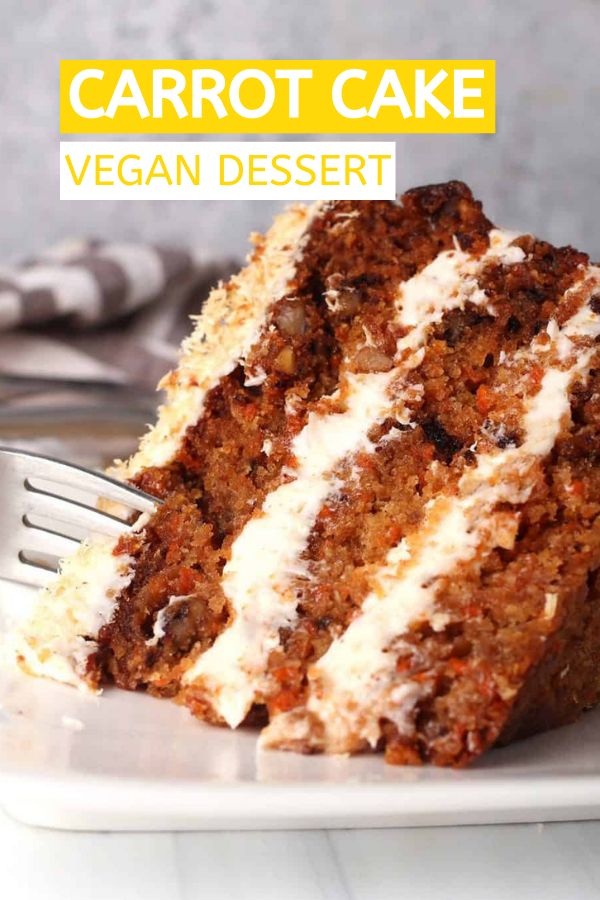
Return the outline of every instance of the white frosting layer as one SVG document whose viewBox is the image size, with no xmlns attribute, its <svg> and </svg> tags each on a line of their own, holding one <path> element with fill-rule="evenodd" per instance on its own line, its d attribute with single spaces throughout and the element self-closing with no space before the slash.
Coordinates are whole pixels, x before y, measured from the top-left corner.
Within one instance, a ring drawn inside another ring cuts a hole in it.
<svg viewBox="0 0 600 900">
<path fill-rule="evenodd" d="M 439 254 L 433 262 L 400 287 L 396 312 L 397 323 L 411 329 L 398 344 L 398 364 L 389 373 L 341 375 L 344 412 L 313 413 L 291 447 L 297 463 L 292 480 L 270 494 L 258 514 L 250 520 L 233 544 L 231 558 L 224 570 L 222 586 L 230 604 L 234 620 L 213 645 L 187 672 L 183 681 L 200 685 L 220 716 L 233 728 L 241 722 L 260 693 L 269 654 L 279 643 L 279 630 L 296 619 L 297 598 L 292 588 L 294 576 L 306 574 L 300 559 L 322 504 L 338 488 L 334 468 L 348 457 L 373 449 L 367 437 L 371 427 L 392 414 L 408 424 L 409 417 L 402 398 L 402 377 L 421 362 L 429 329 L 451 309 L 463 308 L 466 302 L 487 307 L 487 297 L 477 286 L 477 276 L 490 261 L 517 262 L 524 258 L 523 250 L 508 246 L 516 235 L 495 230 L 490 233 L 490 248 L 479 259 L 456 248 Z M 393 382 L 395 397 L 389 394 Z"/>
<path fill-rule="evenodd" d="M 462 475 L 456 496 L 439 496 L 431 503 L 424 525 L 412 539 L 391 550 L 385 563 L 375 575 L 373 587 L 358 616 L 309 673 L 311 689 L 306 709 L 320 721 L 324 732 L 314 739 L 333 753 L 359 748 L 365 741 L 374 746 L 380 737 L 379 721 L 384 717 L 394 722 L 402 733 L 412 728 L 412 711 L 420 693 L 417 687 L 396 674 L 393 644 L 409 627 L 412 622 L 433 616 L 439 580 L 473 557 L 478 548 L 502 545 L 508 531 L 516 530 L 517 514 L 497 511 L 499 503 L 520 504 L 527 500 L 534 486 L 537 461 L 549 454 L 570 410 L 569 391 L 577 377 L 586 377 L 594 351 L 589 342 L 600 335 L 600 317 L 592 312 L 588 302 L 560 329 L 555 322 L 549 327 L 550 343 L 536 338 L 527 353 L 532 363 L 538 360 L 547 366 L 538 392 L 526 402 L 523 422 L 524 440 L 521 446 L 480 455 L 475 468 Z M 265 730 L 263 743 L 277 743 L 286 733 L 286 719 Z M 588 273 L 591 291 L 600 285 L 600 270 L 589 268 Z M 298 728 L 298 713 L 286 714 L 294 731 Z"/>
<path fill-rule="evenodd" d="M 84 688 L 87 659 L 97 648 L 96 638 L 100 630 L 111 618 L 117 597 L 129 583 L 133 575 L 133 560 L 127 555 L 114 556 L 113 552 L 115 545 L 114 539 L 97 537 L 84 542 L 73 556 L 62 562 L 59 578 L 41 591 L 31 618 L 22 627 L 16 637 L 16 651 L 25 669 L 33 674 L 47 677 Z"/>
</svg>

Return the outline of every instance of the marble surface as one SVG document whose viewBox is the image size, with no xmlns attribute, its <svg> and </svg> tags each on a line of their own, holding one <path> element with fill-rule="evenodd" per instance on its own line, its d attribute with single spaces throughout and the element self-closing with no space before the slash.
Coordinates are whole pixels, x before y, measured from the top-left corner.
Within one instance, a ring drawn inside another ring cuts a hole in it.
<svg viewBox="0 0 600 900">
<path fill-rule="evenodd" d="M 275 207 L 268 202 L 120 202 L 60 202 L 58 198 L 58 62 L 60 58 L 453 58 L 495 58 L 497 62 L 498 128 L 496 136 L 403 136 L 397 140 L 398 189 L 455 177 L 466 179 L 485 202 L 491 218 L 507 227 L 530 229 L 557 242 L 570 242 L 600 258 L 598 152 L 600 137 L 598 58 L 600 6 L 595 0 L 526 0 L 463 0 L 459 5 L 442 0 L 309 0 L 282 0 L 83 0 L 2 0 L 2 28 L 0 32 L 0 158 L 3 168 L 0 261 L 24 255 L 64 236 L 89 234 L 134 239 L 145 237 L 195 245 L 208 257 L 245 253 L 248 232 L 266 226 Z"/>
<path fill-rule="evenodd" d="M 397 900 L 403 896 L 416 900 L 446 900 L 450 897 L 471 897 L 475 900 L 538 900 L 591 900 L 600 894 L 600 859 L 597 852 L 600 835 L 600 823 L 342 831 L 140 834 L 73 833 L 33 829 L 17 824 L 0 812 L 0 876 L 3 896 L 16 900 L 66 900 L 129 900 L 136 897 L 146 900 L 323 900 Z"/>
</svg>

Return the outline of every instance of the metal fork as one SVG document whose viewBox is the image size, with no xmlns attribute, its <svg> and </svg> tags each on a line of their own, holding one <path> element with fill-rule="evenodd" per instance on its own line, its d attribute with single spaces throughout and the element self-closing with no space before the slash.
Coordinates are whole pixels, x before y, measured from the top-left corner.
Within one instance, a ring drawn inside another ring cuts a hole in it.
<svg viewBox="0 0 600 900">
<path fill-rule="evenodd" d="M 58 560 L 73 553 L 82 539 L 90 533 L 116 537 L 129 532 L 131 514 L 152 513 L 160 502 L 155 498 L 105 475 L 49 457 L 0 446 L 0 578 L 32 585 L 43 585 L 58 568 Z M 99 510 L 95 505 L 100 497 L 125 507 L 125 518 Z M 84 499 L 75 499 L 64 494 L 64 488 L 73 489 Z"/>
</svg>

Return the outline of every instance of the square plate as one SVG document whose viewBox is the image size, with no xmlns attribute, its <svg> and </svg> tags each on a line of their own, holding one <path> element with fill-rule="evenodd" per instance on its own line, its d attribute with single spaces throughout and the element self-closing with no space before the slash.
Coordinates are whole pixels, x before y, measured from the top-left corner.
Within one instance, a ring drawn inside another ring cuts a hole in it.
<svg viewBox="0 0 600 900">
<path fill-rule="evenodd" d="M 518 822 L 597 818 L 600 814 L 600 709 L 584 716 L 577 724 L 494 751 L 466 771 L 386 766 L 380 754 L 349 758 L 313 756 L 257 750 L 255 733 L 248 730 L 230 731 L 198 723 L 184 708 L 145 695 L 108 690 L 100 697 L 89 696 L 69 687 L 28 677 L 4 667 L 0 681 L 0 804 L 17 819 L 31 824 L 59 828 L 125 830 L 339 828 Z M 24 591 L 0 584 L 0 597 L 22 611 L 29 600 Z"/>
</svg>

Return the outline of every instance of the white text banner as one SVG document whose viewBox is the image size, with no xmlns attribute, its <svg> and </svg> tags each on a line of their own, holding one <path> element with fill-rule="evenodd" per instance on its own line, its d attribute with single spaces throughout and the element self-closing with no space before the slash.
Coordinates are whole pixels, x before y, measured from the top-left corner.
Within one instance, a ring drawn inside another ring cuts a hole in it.
<svg viewBox="0 0 600 900">
<path fill-rule="evenodd" d="M 171 141 L 80 141 L 60 142 L 60 197 L 65 200 L 247 200 L 256 199 L 279 200 L 394 199 L 396 191 L 395 142 L 350 141 L 208 142 Z"/>
</svg>

